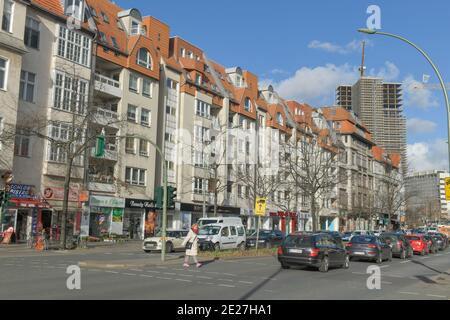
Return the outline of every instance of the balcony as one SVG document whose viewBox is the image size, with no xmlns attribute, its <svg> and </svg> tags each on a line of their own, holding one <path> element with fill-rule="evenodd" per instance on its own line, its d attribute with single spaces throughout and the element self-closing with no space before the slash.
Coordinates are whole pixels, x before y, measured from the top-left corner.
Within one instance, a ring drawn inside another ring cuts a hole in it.
<svg viewBox="0 0 450 320">
<path fill-rule="evenodd" d="M 96 112 L 94 115 L 94 122 L 102 126 L 108 126 L 114 128 L 119 128 L 119 117 L 118 113 L 107 109 L 101 108 L 97 108 Z"/>
<path fill-rule="evenodd" d="M 96 157 L 96 149 L 94 146 L 91 150 L 91 157 L 98 159 L 103 159 L 113 161 L 118 161 L 118 149 L 117 145 L 113 144 L 106 144 L 105 147 L 105 152 L 103 156 L 104 157 Z"/>
<path fill-rule="evenodd" d="M 122 90 L 120 87 L 120 82 L 109 77 L 96 73 L 95 76 L 95 90 L 116 98 L 121 98 L 122 96 Z"/>
<path fill-rule="evenodd" d="M 114 183 L 114 178 L 113 176 L 97 174 L 90 174 L 89 177 L 89 190 L 92 191 L 114 193 L 118 190 L 117 189 Z"/>
</svg>

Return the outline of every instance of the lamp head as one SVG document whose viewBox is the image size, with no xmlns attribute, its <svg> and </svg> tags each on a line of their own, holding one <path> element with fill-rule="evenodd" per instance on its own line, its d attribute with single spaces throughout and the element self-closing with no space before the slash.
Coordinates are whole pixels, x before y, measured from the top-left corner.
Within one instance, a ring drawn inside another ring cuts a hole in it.
<svg viewBox="0 0 450 320">
<path fill-rule="evenodd" d="M 361 29 L 358 29 L 358 33 L 359 32 L 367 34 L 373 34 L 377 33 L 377 31 L 372 29 L 363 28 L 359 28 Z"/>
</svg>

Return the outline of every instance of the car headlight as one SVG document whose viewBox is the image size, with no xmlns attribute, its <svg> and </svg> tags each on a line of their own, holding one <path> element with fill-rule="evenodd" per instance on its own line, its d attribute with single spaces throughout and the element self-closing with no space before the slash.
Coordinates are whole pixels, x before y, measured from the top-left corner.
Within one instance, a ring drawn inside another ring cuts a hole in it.
<svg viewBox="0 0 450 320">
<path fill-rule="evenodd" d="M 265 242 L 265 240 L 258 240 L 259 243 L 261 243 Z"/>
<path fill-rule="evenodd" d="M 209 235 L 206 239 L 207 241 L 211 241 L 212 239 L 211 235 L 210 237 Z"/>
</svg>

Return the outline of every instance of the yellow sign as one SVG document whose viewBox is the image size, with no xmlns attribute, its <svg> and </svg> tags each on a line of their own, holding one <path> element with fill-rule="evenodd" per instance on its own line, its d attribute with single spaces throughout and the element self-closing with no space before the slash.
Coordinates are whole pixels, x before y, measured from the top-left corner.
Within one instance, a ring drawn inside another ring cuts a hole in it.
<svg viewBox="0 0 450 320">
<path fill-rule="evenodd" d="M 445 180 L 445 184 L 446 198 L 447 201 L 450 201 L 450 178 L 446 178 Z"/>
<path fill-rule="evenodd" d="M 258 198 L 256 199 L 255 210 L 255 215 L 260 216 L 265 216 L 266 210 L 266 203 L 267 199 L 265 198 Z"/>
</svg>

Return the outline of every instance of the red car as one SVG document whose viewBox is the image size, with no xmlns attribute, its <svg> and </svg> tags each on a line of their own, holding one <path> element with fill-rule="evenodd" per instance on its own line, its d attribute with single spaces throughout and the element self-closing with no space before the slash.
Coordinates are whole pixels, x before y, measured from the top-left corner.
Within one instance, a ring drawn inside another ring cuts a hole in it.
<svg viewBox="0 0 450 320">
<path fill-rule="evenodd" d="M 409 241 L 413 249 L 414 253 L 417 253 L 422 255 L 423 256 L 429 253 L 429 248 L 427 240 L 426 239 L 425 240 L 423 235 L 405 235 L 405 236 Z"/>
</svg>

